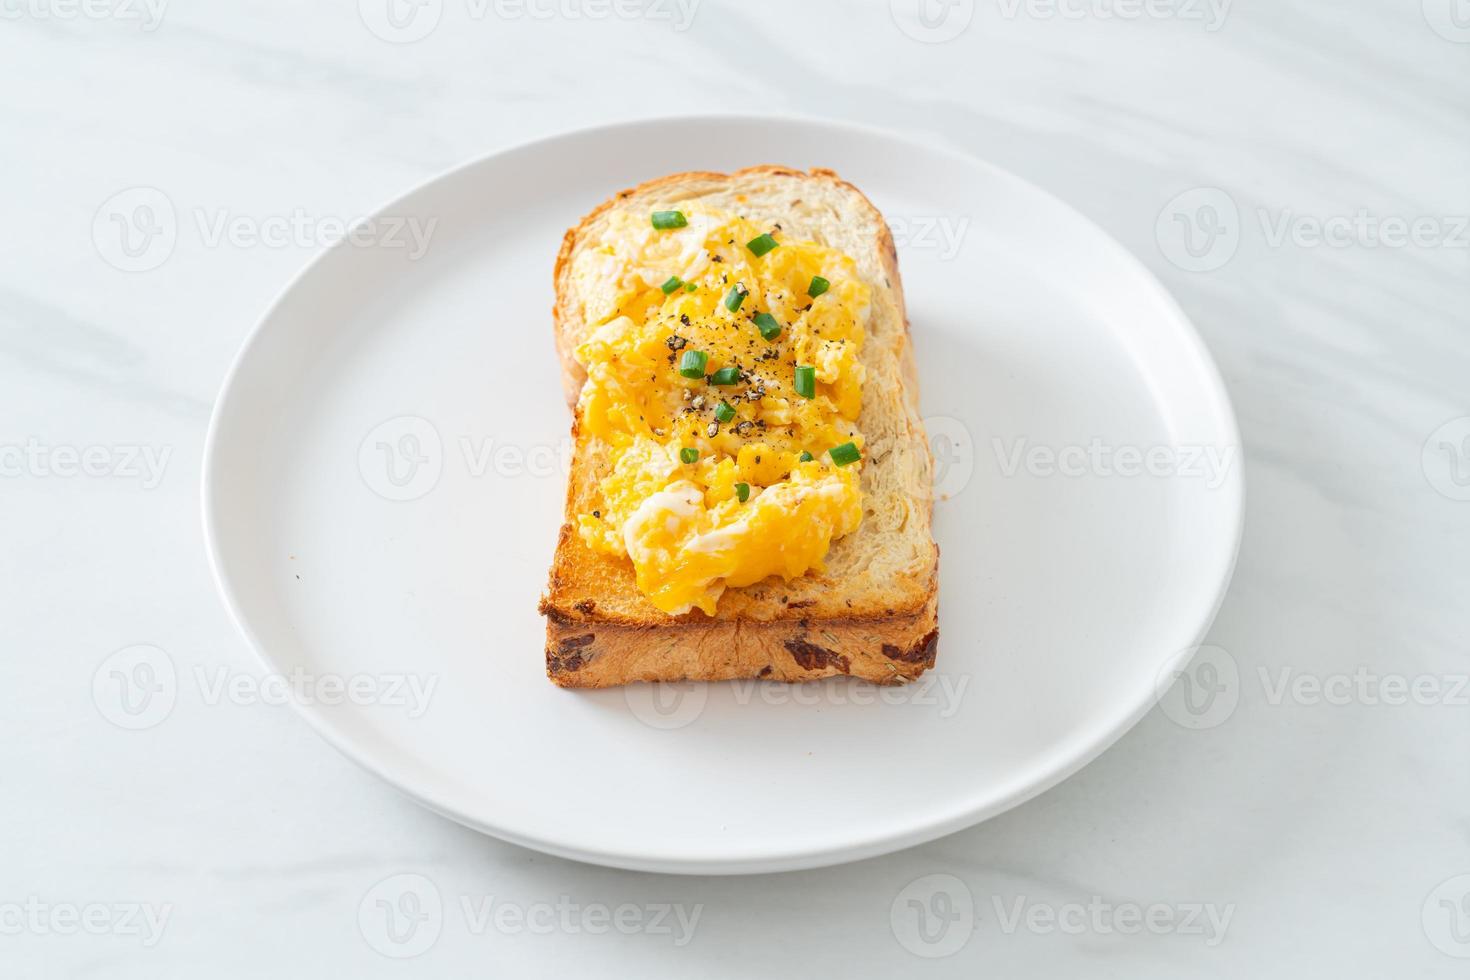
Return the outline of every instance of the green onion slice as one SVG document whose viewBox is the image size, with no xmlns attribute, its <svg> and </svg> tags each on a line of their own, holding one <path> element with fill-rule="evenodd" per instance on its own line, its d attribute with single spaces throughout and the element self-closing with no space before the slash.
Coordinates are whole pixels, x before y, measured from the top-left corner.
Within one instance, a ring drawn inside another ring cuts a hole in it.
<svg viewBox="0 0 1470 980">
<path fill-rule="evenodd" d="M 835 465 L 845 466 L 857 461 L 861 458 L 861 453 L 852 441 L 829 449 L 829 454 Z"/>
<path fill-rule="evenodd" d="M 695 379 L 702 378 L 708 359 L 707 353 L 695 350 L 686 350 L 683 354 L 679 363 L 679 374 L 684 377 Z"/>
<path fill-rule="evenodd" d="M 714 413 L 716 418 L 720 423 L 724 423 L 728 422 L 735 417 L 736 413 L 734 409 L 726 401 L 721 401 L 717 406 Z"/>
<path fill-rule="evenodd" d="M 795 369 L 794 383 L 797 394 L 804 398 L 811 399 L 815 397 L 816 386 L 815 367 L 808 365 L 797 365 Z"/>
<path fill-rule="evenodd" d="M 697 449 L 690 447 L 680 448 L 679 455 L 680 463 L 689 464 L 697 462 L 699 454 Z"/>
<path fill-rule="evenodd" d="M 738 384 L 740 379 L 740 373 L 738 367 L 730 366 L 719 369 L 710 376 L 710 384 L 725 386 Z"/>
<path fill-rule="evenodd" d="M 660 288 L 664 295 L 670 295 L 685 284 L 676 276 L 672 276 L 662 284 Z"/>
<path fill-rule="evenodd" d="M 690 282 L 686 282 L 683 287 L 686 292 L 694 292 L 698 287 L 696 283 Z"/>
<path fill-rule="evenodd" d="M 652 225 L 655 229 L 664 230 L 686 227 L 688 223 L 684 214 L 677 210 L 669 210 L 665 211 L 652 211 L 651 220 Z"/>
<path fill-rule="evenodd" d="M 748 484 L 742 482 L 735 484 L 736 495 L 742 504 L 748 500 L 750 493 L 750 488 Z"/>
<path fill-rule="evenodd" d="M 747 243 L 747 248 L 758 258 L 763 256 L 778 247 L 779 243 L 767 232 Z"/>
<path fill-rule="evenodd" d="M 813 455 L 808 451 L 802 451 L 799 456 L 799 462 L 808 462 L 814 459 Z"/>
<path fill-rule="evenodd" d="M 817 297 L 829 290 L 831 284 L 828 280 L 820 276 L 814 276 L 812 279 L 807 291 L 809 296 L 813 298 Z"/>
<path fill-rule="evenodd" d="M 749 291 L 742 283 L 738 283 L 729 291 L 724 300 L 724 305 L 732 313 L 738 311 Z"/>
<path fill-rule="evenodd" d="M 780 335 L 782 328 L 778 321 L 768 312 L 756 313 L 753 319 L 763 338 L 768 341 L 774 340 Z"/>
</svg>

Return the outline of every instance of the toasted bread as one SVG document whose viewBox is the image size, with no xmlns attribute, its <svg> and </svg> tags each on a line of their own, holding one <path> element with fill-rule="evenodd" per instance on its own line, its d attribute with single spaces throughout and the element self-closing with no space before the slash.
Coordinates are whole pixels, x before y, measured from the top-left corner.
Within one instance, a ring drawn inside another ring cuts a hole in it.
<svg viewBox="0 0 1470 980">
<path fill-rule="evenodd" d="M 841 249 L 853 258 L 872 291 L 871 314 L 861 358 L 867 372 L 859 422 L 867 441 L 861 484 L 864 514 L 857 530 L 833 542 L 822 570 L 785 582 L 779 576 L 723 592 L 714 617 L 697 610 L 675 617 L 658 610 L 638 589 L 630 561 L 595 552 L 583 542 L 575 527 L 576 515 L 591 511 L 600 478 L 607 471 L 606 446 L 573 423 L 574 446 L 566 510 L 541 611 L 547 618 L 546 667 L 552 681 L 565 687 L 602 687 L 636 681 L 759 678 L 794 682 L 843 673 L 883 684 L 909 681 L 934 664 L 937 646 L 937 547 L 931 534 L 931 460 L 917 405 L 917 387 L 894 243 L 882 215 L 858 190 L 826 169 L 805 172 L 765 165 L 727 174 L 696 172 L 672 175 L 620 192 L 567 232 L 556 266 L 555 334 L 568 401 L 574 408 L 586 375 L 571 354 L 587 331 L 570 266 L 579 249 L 597 240 L 614 208 L 646 213 L 693 199 L 783 228 L 786 234 Z"/>
</svg>

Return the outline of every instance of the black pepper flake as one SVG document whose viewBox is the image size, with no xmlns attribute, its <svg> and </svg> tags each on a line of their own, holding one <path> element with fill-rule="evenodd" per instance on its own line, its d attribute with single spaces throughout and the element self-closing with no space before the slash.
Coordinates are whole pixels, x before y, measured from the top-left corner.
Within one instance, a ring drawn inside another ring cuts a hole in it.
<svg viewBox="0 0 1470 980">
<path fill-rule="evenodd" d="M 600 510 L 594 510 L 592 513 L 595 519 L 601 519 L 601 515 Z"/>
</svg>

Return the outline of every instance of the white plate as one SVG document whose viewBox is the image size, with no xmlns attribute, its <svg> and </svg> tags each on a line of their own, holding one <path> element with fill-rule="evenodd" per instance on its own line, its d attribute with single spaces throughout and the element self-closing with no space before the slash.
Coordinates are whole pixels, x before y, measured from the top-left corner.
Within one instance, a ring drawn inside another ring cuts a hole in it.
<svg viewBox="0 0 1470 980">
<path fill-rule="evenodd" d="M 497 154 L 436 179 L 384 209 L 371 243 L 329 249 L 289 287 L 248 339 L 223 389 L 211 424 L 203 484 L 206 533 L 222 595 L 267 666 L 291 678 L 307 720 L 348 756 L 440 813 L 498 837 L 559 855 L 629 868 L 698 873 L 771 871 L 829 864 L 895 850 L 983 820 L 1038 793 L 1087 763 L 1141 717 L 1207 628 L 1230 576 L 1242 520 L 1237 430 L 1219 377 L 1199 339 L 1171 298 L 1131 255 L 1069 207 L 1000 169 L 899 136 L 822 122 L 742 118 L 656 120 L 573 133 Z M 797 688 L 733 683 L 572 692 L 545 680 L 538 601 L 561 518 L 567 424 L 550 330 L 551 270 L 564 229 L 614 191 L 666 173 L 767 163 L 832 167 L 870 195 L 896 229 L 930 432 L 943 465 L 935 530 L 942 549 L 939 666 L 918 686 L 881 690 L 844 679 Z M 1221 473 L 1185 466 L 1126 476 L 1131 451 L 1155 447 L 1215 452 Z M 423 713 L 395 677 L 435 683 Z M 423 255 L 397 219 L 433 229 Z M 1075 476 L 1048 470 L 1045 452 L 1072 446 L 1064 461 Z M 1082 459 L 1093 442 L 1119 455 L 1105 464 Z M 331 678 L 357 685 L 344 698 Z"/>
</svg>

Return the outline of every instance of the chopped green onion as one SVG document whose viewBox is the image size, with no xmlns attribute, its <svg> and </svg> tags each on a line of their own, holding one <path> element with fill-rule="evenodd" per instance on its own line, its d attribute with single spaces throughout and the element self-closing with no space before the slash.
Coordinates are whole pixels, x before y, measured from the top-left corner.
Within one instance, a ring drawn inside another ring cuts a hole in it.
<svg viewBox="0 0 1470 980">
<path fill-rule="evenodd" d="M 682 356 L 679 365 L 679 374 L 684 377 L 695 379 L 702 378 L 708 359 L 707 353 L 695 350 L 686 350 Z"/>
<path fill-rule="evenodd" d="M 714 413 L 716 418 L 720 423 L 724 423 L 728 422 L 735 417 L 736 413 L 734 409 L 726 401 L 721 401 L 717 406 Z"/>
<path fill-rule="evenodd" d="M 724 305 L 732 313 L 738 311 L 749 291 L 742 283 L 738 283 L 729 291 L 724 300 Z"/>
<path fill-rule="evenodd" d="M 813 455 L 808 451 L 802 451 L 799 456 L 799 462 L 808 462 L 814 459 Z"/>
<path fill-rule="evenodd" d="M 815 388 L 816 380 L 815 367 L 808 365 L 796 365 L 794 380 L 796 393 L 804 398 L 811 399 L 815 397 Z"/>
<path fill-rule="evenodd" d="M 679 450 L 679 458 L 682 464 L 691 464 L 697 462 L 699 455 L 697 448 L 686 447 Z"/>
<path fill-rule="evenodd" d="M 742 482 L 735 484 L 736 495 L 742 504 L 748 500 L 750 493 L 750 488 L 748 484 Z"/>
<path fill-rule="evenodd" d="M 763 338 L 768 341 L 776 339 L 781 333 L 782 327 L 771 314 L 766 312 L 756 313 L 753 319 Z"/>
<path fill-rule="evenodd" d="M 684 291 L 693 293 L 698 287 L 696 283 L 690 282 L 686 282 L 684 285 Z"/>
<path fill-rule="evenodd" d="M 670 295 L 685 284 L 676 276 L 672 276 L 660 286 L 661 290 L 665 295 Z"/>
<path fill-rule="evenodd" d="M 815 298 L 826 292 L 830 287 L 830 282 L 826 279 L 820 276 L 814 276 L 807 290 L 809 296 Z"/>
<path fill-rule="evenodd" d="M 652 225 L 655 229 L 664 230 L 686 227 L 688 223 L 684 214 L 676 209 L 666 211 L 652 211 L 651 220 Z"/>
<path fill-rule="evenodd" d="M 853 442 L 848 442 L 832 448 L 828 451 L 833 463 L 839 466 L 845 466 L 857 461 L 861 458 L 861 453 Z"/>
<path fill-rule="evenodd" d="M 779 243 L 768 233 L 761 235 L 747 243 L 747 248 L 758 258 L 763 256 L 778 247 Z"/>
<path fill-rule="evenodd" d="M 730 366 L 719 369 L 710 376 L 710 384 L 724 386 L 739 384 L 740 374 L 738 367 Z"/>
</svg>

